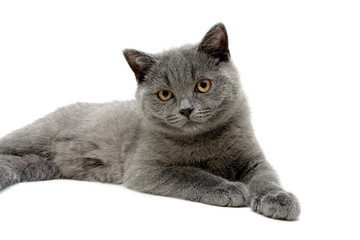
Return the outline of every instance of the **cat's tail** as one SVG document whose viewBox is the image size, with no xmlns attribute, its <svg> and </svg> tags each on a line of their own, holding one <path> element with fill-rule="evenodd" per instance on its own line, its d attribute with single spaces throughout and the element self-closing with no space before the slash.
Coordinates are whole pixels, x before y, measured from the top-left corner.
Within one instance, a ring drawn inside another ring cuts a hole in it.
<svg viewBox="0 0 360 240">
<path fill-rule="evenodd" d="M 56 166 L 53 161 L 41 156 L 31 154 L 22 156 L 6 155 L 0 154 L 0 190 L 1 190 L 13 184 L 21 182 L 39 181 L 46 180 L 57 179 L 61 178 L 61 174 L 59 170 Z"/>
</svg>

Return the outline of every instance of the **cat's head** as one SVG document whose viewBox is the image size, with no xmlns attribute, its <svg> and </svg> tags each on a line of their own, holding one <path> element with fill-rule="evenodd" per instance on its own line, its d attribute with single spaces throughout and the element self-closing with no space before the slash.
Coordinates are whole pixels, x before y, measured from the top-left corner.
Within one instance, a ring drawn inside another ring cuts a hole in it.
<svg viewBox="0 0 360 240">
<path fill-rule="evenodd" d="M 224 124 L 231 119 L 239 103 L 239 83 L 237 71 L 231 61 L 228 45 L 228 36 L 224 25 L 220 23 L 212 27 L 207 33 L 199 44 L 180 47 L 157 54 L 149 54 L 131 49 L 124 50 L 124 55 L 128 63 L 135 74 L 138 84 L 137 99 L 144 122 L 161 131 L 181 135 L 187 135 L 204 133 Z"/>
</svg>

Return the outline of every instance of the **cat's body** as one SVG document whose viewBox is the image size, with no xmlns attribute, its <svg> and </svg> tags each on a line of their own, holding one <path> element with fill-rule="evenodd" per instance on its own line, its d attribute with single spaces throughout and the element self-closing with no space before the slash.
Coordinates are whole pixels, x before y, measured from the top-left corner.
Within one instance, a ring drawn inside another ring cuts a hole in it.
<svg viewBox="0 0 360 240">
<path fill-rule="evenodd" d="M 225 28 L 221 23 L 210 30 L 199 45 L 191 45 L 169 51 L 156 55 L 150 55 L 134 50 L 125 50 L 124 54 L 138 81 L 138 88 L 135 101 L 95 104 L 81 103 L 62 108 L 26 127 L 10 134 L 0 140 L 0 189 L 17 182 L 63 178 L 123 184 L 130 188 L 144 192 L 174 197 L 221 206 L 250 206 L 256 211 L 270 217 L 292 220 L 297 218 L 300 208 L 296 198 L 291 194 L 282 190 L 275 172 L 267 162 L 254 136 L 250 120 L 247 102 L 239 84 L 237 72 L 231 61 L 227 45 L 227 36 Z"/>
<path fill-rule="evenodd" d="M 24 128 L 16 131 L 0 140 L 0 153 L 7 155 L 25 156 L 31 154 L 42 156 L 52 160 L 61 171 L 63 177 L 71 179 L 106 182 L 113 183 L 122 183 L 124 164 L 126 160 L 131 158 L 135 151 L 138 137 L 140 120 L 135 107 L 135 101 L 128 101 L 126 102 L 115 102 L 103 104 L 77 103 L 60 109 Z"/>
</svg>

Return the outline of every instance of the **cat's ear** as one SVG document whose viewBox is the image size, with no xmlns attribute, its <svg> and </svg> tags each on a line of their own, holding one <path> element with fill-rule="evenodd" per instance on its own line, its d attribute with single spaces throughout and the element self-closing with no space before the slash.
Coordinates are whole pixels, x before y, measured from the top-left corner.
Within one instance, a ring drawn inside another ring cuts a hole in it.
<svg viewBox="0 0 360 240">
<path fill-rule="evenodd" d="M 124 56 L 130 67 L 134 73 L 138 83 L 142 83 L 147 72 L 151 67 L 152 66 L 157 63 L 157 59 L 154 57 L 150 55 L 143 52 L 132 49 L 124 49 L 123 52 Z"/>
<path fill-rule="evenodd" d="M 228 46 L 228 37 L 227 32 L 225 27 L 223 23 L 219 23 L 215 25 L 214 25 L 206 34 L 199 45 L 197 49 L 199 51 L 204 52 L 221 61 L 228 61 L 230 57 L 230 52 Z"/>
</svg>

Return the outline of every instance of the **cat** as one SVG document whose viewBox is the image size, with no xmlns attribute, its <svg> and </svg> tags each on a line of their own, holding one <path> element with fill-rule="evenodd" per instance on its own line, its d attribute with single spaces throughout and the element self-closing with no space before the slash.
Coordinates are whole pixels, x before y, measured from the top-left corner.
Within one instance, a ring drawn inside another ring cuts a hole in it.
<svg viewBox="0 0 360 240">
<path fill-rule="evenodd" d="M 300 206 L 296 197 L 281 187 L 276 173 L 267 161 L 253 133 L 247 100 L 241 87 L 237 71 L 231 59 L 228 43 L 228 36 L 224 24 L 218 23 L 210 29 L 198 44 L 179 47 L 156 54 L 150 54 L 132 49 L 125 49 L 123 53 L 126 60 L 135 75 L 137 83 L 136 100 L 101 104 L 79 103 L 61 108 L 39 120 L 0 139 L 0 189 L 21 182 L 64 178 L 109 183 L 122 184 L 129 188 L 146 193 L 167 196 L 219 206 L 236 207 L 250 206 L 254 211 L 271 218 L 287 220 L 296 220 L 300 213 Z"/>
</svg>

